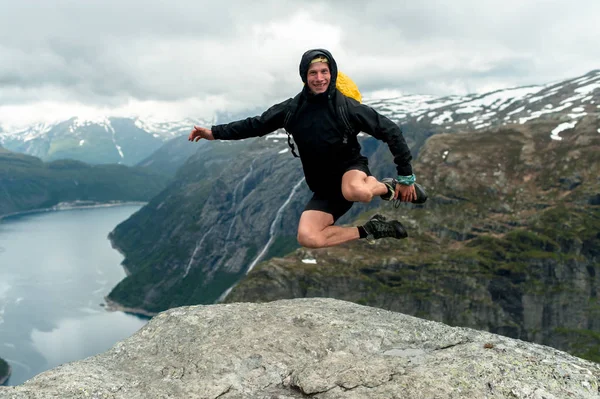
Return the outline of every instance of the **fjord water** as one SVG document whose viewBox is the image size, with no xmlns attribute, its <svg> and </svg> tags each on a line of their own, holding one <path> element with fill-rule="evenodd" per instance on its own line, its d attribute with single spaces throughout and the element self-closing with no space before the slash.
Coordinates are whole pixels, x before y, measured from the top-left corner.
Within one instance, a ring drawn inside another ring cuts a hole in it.
<svg viewBox="0 0 600 399">
<path fill-rule="evenodd" d="M 111 247 L 107 234 L 141 207 L 137 205 L 113 206 L 31 214 L 12 217 L 0 221 L 0 357 L 5 359 L 12 367 L 12 375 L 6 384 L 17 385 L 44 371 L 64 363 L 81 359 L 106 351 L 118 341 L 130 336 L 146 323 L 146 319 L 123 313 L 107 311 L 102 305 L 105 297 L 116 284 L 126 276 L 121 264 L 123 256 Z"/>
</svg>

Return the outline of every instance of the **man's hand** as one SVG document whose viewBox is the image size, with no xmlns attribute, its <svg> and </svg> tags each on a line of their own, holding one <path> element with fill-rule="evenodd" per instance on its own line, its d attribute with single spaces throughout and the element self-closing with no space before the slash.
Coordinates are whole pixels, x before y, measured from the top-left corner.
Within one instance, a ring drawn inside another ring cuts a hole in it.
<svg viewBox="0 0 600 399">
<path fill-rule="evenodd" d="M 211 130 L 206 128 L 195 126 L 194 125 L 194 129 L 191 132 L 188 138 L 189 141 L 199 141 L 200 139 L 213 140 L 214 140 L 214 138 Z"/>
<path fill-rule="evenodd" d="M 396 184 L 395 193 L 395 198 L 404 202 L 411 202 L 417 199 L 417 196 L 414 185 L 409 186 L 401 184 Z"/>
</svg>

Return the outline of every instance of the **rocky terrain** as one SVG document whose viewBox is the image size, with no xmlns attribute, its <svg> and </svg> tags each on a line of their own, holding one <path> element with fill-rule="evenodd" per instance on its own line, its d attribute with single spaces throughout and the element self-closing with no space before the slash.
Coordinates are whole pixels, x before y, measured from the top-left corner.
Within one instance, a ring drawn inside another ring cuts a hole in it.
<svg viewBox="0 0 600 399">
<path fill-rule="evenodd" d="M 260 304 L 243 303 L 175 308 L 160 314 L 134 335 L 102 354 L 64 365 L 43 373 L 17 387 L 0 387 L 0 397 L 8 399 L 89 398 L 135 399 L 158 398 L 204 398 L 208 399 L 259 398 L 282 399 L 305 398 L 424 398 L 600 398 L 600 365 L 577 358 L 551 348 L 474 330 L 454 327 L 401 314 L 332 299 L 299 299 Z"/>
</svg>

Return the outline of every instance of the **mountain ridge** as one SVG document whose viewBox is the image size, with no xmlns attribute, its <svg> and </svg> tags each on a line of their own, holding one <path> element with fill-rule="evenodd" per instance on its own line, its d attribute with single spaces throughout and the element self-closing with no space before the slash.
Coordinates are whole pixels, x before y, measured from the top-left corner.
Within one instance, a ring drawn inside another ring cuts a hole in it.
<svg viewBox="0 0 600 399">
<path fill-rule="evenodd" d="M 92 164 L 98 164 L 119 163 L 132 166 L 143 160 L 161 147 L 165 142 L 189 132 L 191 125 L 205 122 L 195 119 L 186 119 L 175 121 L 160 121 L 144 120 L 137 117 L 115 117 L 105 116 L 96 118 L 87 118 L 73 117 L 67 120 L 53 123 L 42 123 L 27 127 L 13 130 L 0 130 L 0 144 L 10 150 L 24 154 L 36 156 L 45 161 L 64 159 L 73 159 Z"/>
</svg>

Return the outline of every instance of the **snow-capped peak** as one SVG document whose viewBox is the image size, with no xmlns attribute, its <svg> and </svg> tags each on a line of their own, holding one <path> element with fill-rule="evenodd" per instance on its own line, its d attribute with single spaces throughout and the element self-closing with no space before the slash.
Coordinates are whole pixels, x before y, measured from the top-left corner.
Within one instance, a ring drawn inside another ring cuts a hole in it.
<svg viewBox="0 0 600 399">
<path fill-rule="evenodd" d="M 372 106 L 397 123 L 404 123 L 412 121 L 427 123 L 449 129 L 459 126 L 480 129 L 494 125 L 504 125 L 514 123 L 522 124 L 539 118 L 551 116 L 562 111 L 569 111 L 568 116 L 574 120 L 585 115 L 587 108 L 594 105 L 600 98 L 600 69 L 577 78 L 541 86 L 529 86 L 498 90 L 490 93 L 436 98 L 431 96 L 403 96 L 394 98 L 366 100 L 365 103 Z"/>
</svg>

